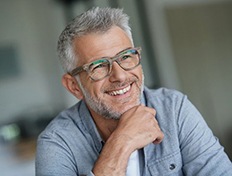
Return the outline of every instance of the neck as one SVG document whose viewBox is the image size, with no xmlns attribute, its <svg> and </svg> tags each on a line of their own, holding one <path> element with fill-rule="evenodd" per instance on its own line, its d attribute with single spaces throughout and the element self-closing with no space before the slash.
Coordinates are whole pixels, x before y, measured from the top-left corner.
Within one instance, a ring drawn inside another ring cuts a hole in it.
<svg viewBox="0 0 232 176">
<path fill-rule="evenodd" d="M 107 119 L 97 114 L 91 110 L 90 109 L 91 114 L 96 125 L 99 133 L 100 133 L 101 136 L 104 141 L 108 141 L 107 140 L 115 129 L 116 129 L 118 122 L 118 120 L 111 119 Z"/>
</svg>

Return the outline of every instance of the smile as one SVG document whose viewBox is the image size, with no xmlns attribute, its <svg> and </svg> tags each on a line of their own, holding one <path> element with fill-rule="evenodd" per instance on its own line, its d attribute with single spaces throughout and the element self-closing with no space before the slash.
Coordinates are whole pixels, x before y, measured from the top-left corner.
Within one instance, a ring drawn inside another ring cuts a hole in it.
<svg viewBox="0 0 232 176">
<path fill-rule="evenodd" d="M 124 94 L 130 90 L 131 86 L 130 84 L 129 86 L 123 89 L 115 91 L 108 92 L 109 95 L 113 96 L 120 95 Z"/>
</svg>

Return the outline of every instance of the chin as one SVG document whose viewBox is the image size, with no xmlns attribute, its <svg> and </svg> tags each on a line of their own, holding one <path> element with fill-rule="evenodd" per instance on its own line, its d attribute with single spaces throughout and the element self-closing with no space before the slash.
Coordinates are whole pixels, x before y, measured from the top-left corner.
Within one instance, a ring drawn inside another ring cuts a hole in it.
<svg viewBox="0 0 232 176">
<path fill-rule="evenodd" d="M 139 103 L 135 103 L 137 104 L 133 104 L 127 105 L 125 104 L 120 107 L 119 108 L 117 112 L 119 112 L 120 115 L 121 113 L 121 115 L 125 113 L 127 111 L 134 107 L 139 105 Z"/>
<path fill-rule="evenodd" d="M 124 113 L 130 109 L 136 106 L 137 105 L 129 105 L 125 107 L 125 105 L 121 107 L 120 105 L 118 108 L 111 108 L 107 110 L 99 112 L 99 114 L 105 118 L 106 119 L 110 119 L 119 120 Z"/>
</svg>

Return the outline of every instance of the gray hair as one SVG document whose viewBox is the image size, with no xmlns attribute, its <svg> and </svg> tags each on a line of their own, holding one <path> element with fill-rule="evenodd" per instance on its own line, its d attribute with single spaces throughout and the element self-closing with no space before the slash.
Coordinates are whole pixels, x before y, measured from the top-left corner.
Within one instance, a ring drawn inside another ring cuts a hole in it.
<svg viewBox="0 0 232 176">
<path fill-rule="evenodd" d="M 131 33 L 131 29 L 129 25 L 129 18 L 127 14 L 123 13 L 123 9 L 108 8 L 110 7 L 104 8 L 95 7 L 83 13 L 72 20 L 67 26 L 61 34 L 59 38 L 57 49 L 61 64 L 65 72 L 69 72 L 75 68 L 77 64 L 78 56 L 78 52 L 76 55 L 73 48 L 73 41 L 78 37 L 84 36 L 84 35 L 92 33 L 103 33 L 107 31 L 113 27 L 113 26 L 117 26 L 124 30 L 127 35 L 130 39 L 133 44 L 132 34 Z"/>
</svg>

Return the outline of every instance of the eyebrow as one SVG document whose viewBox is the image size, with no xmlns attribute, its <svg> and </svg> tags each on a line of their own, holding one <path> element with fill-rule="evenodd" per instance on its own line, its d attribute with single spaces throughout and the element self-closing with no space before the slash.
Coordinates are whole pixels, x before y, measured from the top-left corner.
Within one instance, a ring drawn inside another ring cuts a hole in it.
<svg viewBox="0 0 232 176">
<path fill-rule="evenodd" d="M 94 65 L 105 62 L 105 59 L 103 58 L 101 59 L 99 59 L 95 61 L 94 61 L 90 63 Z"/>
<path fill-rule="evenodd" d="M 129 49 L 132 49 L 134 47 L 129 47 L 119 52 L 114 56 L 116 56 L 123 53 L 125 51 Z"/>
<path fill-rule="evenodd" d="M 98 58 L 94 59 L 93 57 L 94 60 L 91 62 L 89 63 L 91 64 L 95 64 L 102 63 L 104 59 L 105 60 L 107 58 L 111 58 L 119 55 L 120 54 L 121 54 L 125 51 L 129 49 L 132 49 L 134 47 L 129 47 L 125 49 L 124 49 L 121 51 L 120 51 L 115 55 L 111 57 L 109 56 L 105 56 Z"/>
</svg>

